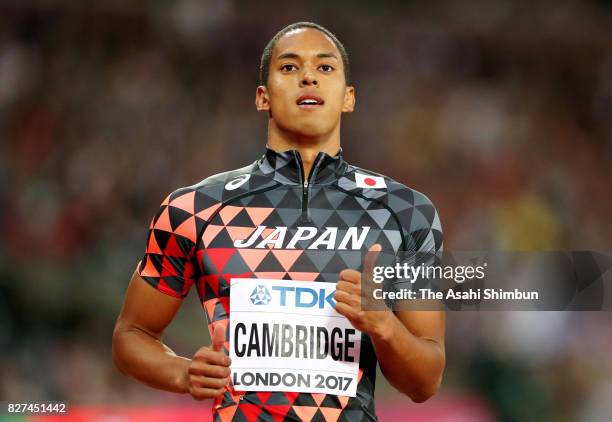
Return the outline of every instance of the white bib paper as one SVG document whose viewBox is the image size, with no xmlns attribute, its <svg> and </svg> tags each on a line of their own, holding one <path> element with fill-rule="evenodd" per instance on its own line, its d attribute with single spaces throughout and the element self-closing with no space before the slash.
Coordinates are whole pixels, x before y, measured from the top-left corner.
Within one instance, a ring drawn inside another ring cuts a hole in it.
<svg viewBox="0 0 612 422">
<path fill-rule="evenodd" d="M 230 294 L 230 338 L 231 378 L 234 388 L 239 391 L 290 391 L 355 396 L 358 378 L 361 338 L 361 332 L 355 329 L 345 317 L 336 312 L 333 297 L 336 284 L 322 282 L 262 279 L 232 278 Z"/>
</svg>

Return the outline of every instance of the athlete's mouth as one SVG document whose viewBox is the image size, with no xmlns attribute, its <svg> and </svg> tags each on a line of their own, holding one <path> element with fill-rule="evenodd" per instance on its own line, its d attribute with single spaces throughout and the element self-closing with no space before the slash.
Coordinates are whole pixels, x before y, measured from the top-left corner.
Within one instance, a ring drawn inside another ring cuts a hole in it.
<svg viewBox="0 0 612 422">
<path fill-rule="evenodd" d="M 316 95 L 312 94 L 306 94 L 299 97 L 296 102 L 297 105 L 302 108 L 316 108 L 321 106 L 324 104 L 324 100 L 320 97 Z"/>
</svg>

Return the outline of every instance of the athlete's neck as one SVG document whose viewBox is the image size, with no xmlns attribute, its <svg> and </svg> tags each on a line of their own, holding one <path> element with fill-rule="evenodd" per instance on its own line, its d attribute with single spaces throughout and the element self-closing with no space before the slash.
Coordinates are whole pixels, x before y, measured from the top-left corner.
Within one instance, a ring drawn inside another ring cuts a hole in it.
<svg viewBox="0 0 612 422">
<path fill-rule="evenodd" d="M 280 152 L 294 149 L 299 151 L 306 177 L 309 175 L 315 159 L 319 152 L 324 152 L 332 156 L 336 155 L 340 148 L 340 125 L 336 126 L 333 131 L 327 134 L 319 136 L 308 136 L 293 132 L 289 132 L 280 128 L 270 119 L 268 127 L 268 139 L 267 143 L 268 147 L 276 151 Z"/>
</svg>

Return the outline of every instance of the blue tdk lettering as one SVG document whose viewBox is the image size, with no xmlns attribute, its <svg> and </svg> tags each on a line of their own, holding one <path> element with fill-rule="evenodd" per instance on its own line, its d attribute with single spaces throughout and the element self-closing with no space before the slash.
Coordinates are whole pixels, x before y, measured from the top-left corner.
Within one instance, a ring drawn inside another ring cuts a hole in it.
<svg viewBox="0 0 612 422">
<path fill-rule="evenodd" d="M 316 305 L 318 301 L 318 296 L 316 290 L 308 288 L 296 288 L 296 299 L 295 303 L 296 307 L 310 308 Z"/>
<path fill-rule="evenodd" d="M 336 304 L 333 298 L 334 292 L 330 292 L 326 297 L 324 294 L 324 290 L 322 290 L 322 293 L 319 298 L 319 308 L 324 308 L 324 302 L 328 302 L 331 307 L 335 309 Z"/>
<path fill-rule="evenodd" d="M 287 306 L 287 292 L 295 292 L 293 297 L 294 301 L 293 303 L 294 307 L 309 308 L 317 306 L 322 310 L 325 306 L 326 301 L 332 308 L 335 308 L 335 302 L 333 298 L 333 291 L 326 296 L 325 293 L 325 289 L 315 290 L 317 289 L 298 287 L 298 288 L 286 286 L 273 286 L 271 290 L 280 292 L 280 306 Z"/>
<path fill-rule="evenodd" d="M 276 290 L 280 291 L 280 306 L 286 306 L 286 292 L 289 291 L 294 291 L 295 289 L 294 287 L 278 286 L 273 286 L 271 290 L 276 291 Z"/>
</svg>

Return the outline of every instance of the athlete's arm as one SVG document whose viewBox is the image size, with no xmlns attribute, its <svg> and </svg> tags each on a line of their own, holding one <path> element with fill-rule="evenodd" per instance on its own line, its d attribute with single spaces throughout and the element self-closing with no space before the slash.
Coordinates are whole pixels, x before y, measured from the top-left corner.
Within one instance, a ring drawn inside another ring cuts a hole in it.
<svg viewBox="0 0 612 422">
<path fill-rule="evenodd" d="M 444 312 L 438 311 L 403 311 L 393 312 L 389 310 L 383 311 L 364 311 L 361 304 L 362 272 L 350 269 L 346 269 L 341 272 L 334 297 L 336 301 L 336 311 L 348 318 L 356 329 L 369 334 L 372 339 L 378 360 L 384 375 L 393 386 L 416 402 L 423 402 L 436 393 L 440 385 L 445 364 L 444 336 L 445 326 Z M 371 273 L 376 254 L 368 253 L 364 267 L 364 273 Z M 380 251 L 380 245 L 374 245 L 369 252 Z"/>
<path fill-rule="evenodd" d="M 401 392 L 408 395 L 414 402 L 423 402 L 436 393 L 440 385 L 445 364 L 444 335 L 444 313 L 440 311 L 401 311 L 394 313 L 390 311 L 362 311 L 361 306 L 361 273 L 350 269 L 341 271 L 335 297 L 337 311 L 349 319 L 353 326 L 361 331 L 370 334 L 382 372 L 390 383 Z"/>
<path fill-rule="evenodd" d="M 377 357 L 383 373 L 389 382 L 400 391 L 408 395 L 416 402 L 425 401 L 436 393 L 441 383 L 445 364 L 445 348 L 444 344 L 445 326 L 445 313 L 441 311 L 439 303 L 423 300 L 412 304 L 428 310 L 403 310 L 387 311 L 384 317 L 372 336 Z M 424 195 L 413 190 L 410 195 L 414 201 L 414 212 L 426 218 L 413 218 L 413 214 L 400 216 L 406 236 L 407 249 L 426 254 L 423 264 L 431 260 L 441 251 L 443 234 L 440 219 L 433 203 Z M 367 263 L 370 272 L 374 264 L 375 254 L 371 254 Z"/>
<path fill-rule="evenodd" d="M 130 282 L 122 309 L 115 326 L 112 343 L 114 363 L 120 371 L 154 388 L 181 393 L 189 393 L 196 399 L 212 398 L 222 393 L 229 380 L 229 369 L 230 359 L 223 353 L 224 329 L 215 330 L 212 335 L 213 347 L 202 347 L 197 351 L 192 359 L 178 356 L 161 341 L 162 333 L 172 320 L 181 305 L 182 300 L 163 293 L 151 287 L 135 271 Z"/>
<path fill-rule="evenodd" d="M 440 385 L 445 364 L 445 355 L 444 340 L 445 320 L 444 311 L 398 311 L 389 315 L 388 322 L 377 335 L 371 335 L 381 369 L 386 378 L 395 388 L 411 397 L 416 402 L 423 402 L 435 394 Z"/>
</svg>

